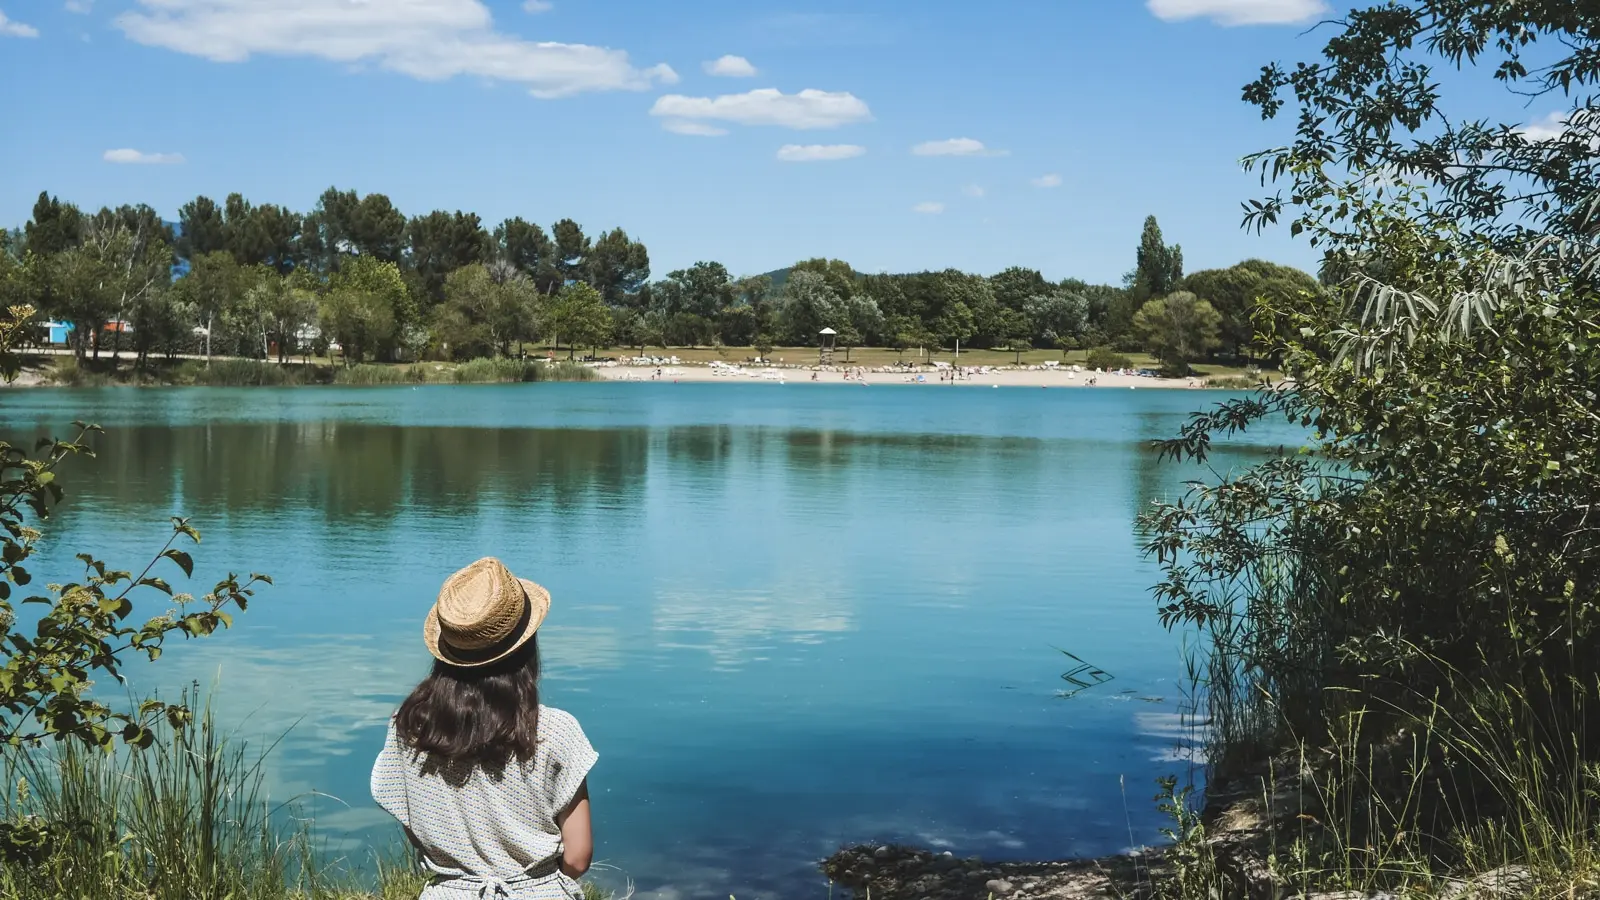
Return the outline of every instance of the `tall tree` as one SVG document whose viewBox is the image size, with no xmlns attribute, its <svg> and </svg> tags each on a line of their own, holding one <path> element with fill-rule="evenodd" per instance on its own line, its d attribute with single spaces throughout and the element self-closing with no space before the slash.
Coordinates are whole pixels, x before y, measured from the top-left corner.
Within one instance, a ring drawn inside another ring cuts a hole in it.
<svg viewBox="0 0 1600 900">
<path fill-rule="evenodd" d="M 385 347 L 393 347 L 401 340 L 400 331 L 415 314 L 404 280 L 397 266 L 374 255 L 362 255 L 348 261 L 329 280 L 328 289 L 320 310 L 320 319 L 324 332 L 340 344 L 345 365 L 362 361 L 368 354 L 379 355 Z"/>
<path fill-rule="evenodd" d="M 400 263 L 405 244 L 406 219 L 385 194 L 373 193 L 362 197 L 355 209 L 351 227 L 350 240 L 358 253 L 376 258 L 389 263 Z"/>
<path fill-rule="evenodd" d="M 542 293 L 549 294 L 559 288 L 561 281 L 560 270 L 556 263 L 554 245 L 540 226 L 515 216 L 506 220 L 496 227 L 493 237 L 496 258 L 510 264 L 533 280 Z"/>
<path fill-rule="evenodd" d="M 574 282 L 543 301 L 539 317 L 541 330 L 551 337 L 553 346 L 558 348 L 562 339 L 568 343 L 570 359 L 578 346 L 594 347 L 609 338 L 611 330 L 610 315 L 598 291 L 584 282 Z"/>
<path fill-rule="evenodd" d="M 1222 315 L 1221 342 L 1237 358 L 1247 357 L 1255 341 L 1254 313 L 1262 300 L 1275 308 L 1285 308 L 1303 295 L 1316 296 L 1322 293 L 1320 285 L 1309 275 L 1296 269 L 1260 260 L 1250 260 L 1226 269 L 1203 270 L 1185 277 L 1182 288 L 1209 302 Z"/>
<path fill-rule="evenodd" d="M 173 258 L 172 247 L 174 239 L 173 231 L 150 206 L 141 204 L 102 210 L 91 219 L 85 229 L 85 248 L 91 248 L 105 260 L 110 281 L 106 289 L 115 297 L 114 326 L 110 333 L 113 361 L 118 358 L 135 308 L 156 302 L 156 295 L 165 293 L 171 285 Z"/>
<path fill-rule="evenodd" d="M 1155 216 L 1151 215 L 1145 221 L 1136 257 L 1136 266 L 1130 277 L 1130 286 L 1138 303 L 1153 297 L 1164 296 L 1177 288 L 1183 277 L 1183 265 L 1181 247 L 1177 245 L 1166 245 L 1159 225 Z"/>
<path fill-rule="evenodd" d="M 45 255 L 62 253 L 78 245 L 82 239 L 83 216 L 77 207 L 63 202 L 45 192 L 41 192 L 35 204 L 32 217 L 24 228 L 27 247 L 32 254 Z"/>
<path fill-rule="evenodd" d="M 191 261 L 206 254 L 227 249 L 227 239 L 225 219 L 222 208 L 208 197 L 201 195 L 181 206 L 179 212 L 180 231 L 176 247 L 177 255 L 183 259 Z"/>
<path fill-rule="evenodd" d="M 1221 315 L 1207 302 L 1188 292 L 1180 291 L 1147 302 L 1134 316 L 1134 325 L 1149 350 L 1170 370 L 1178 374 L 1186 374 L 1192 361 L 1202 358 L 1220 343 Z"/>
<path fill-rule="evenodd" d="M 1031 298 L 1050 293 L 1052 287 L 1037 270 L 1021 267 L 1010 267 L 989 278 L 991 287 L 997 303 L 1003 307 L 1013 310 L 1022 310 L 1025 303 Z"/>
<path fill-rule="evenodd" d="M 300 262 L 299 244 L 303 229 L 303 217 L 283 207 L 272 204 L 254 206 L 237 192 L 226 197 L 223 213 L 223 236 L 226 248 L 241 267 L 265 265 L 282 274 L 289 272 Z"/>
<path fill-rule="evenodd" d="M 213 347 L 213 338 L 219 321 L 235 298 L 240 295 L 244 276 L 231 254 L 226 251 L 213 251 L 193 259 L 188 273 L 176 283 L 175 287 L 181 299 L 193 306 L 203 331 L 204 354 L 209 365 Z"/>
<path fill-rule="evenodd" d="M 834 294 L 842 300 L 850 298 L 855 289 L 858 275 L 848 263 L 842 260 L 822 258 L 813 258 L 796 263 L 790 270 L 790 276 L 797 272 L 814 272 L 824 277 Z"/>
<path fill-rule="evenodd" d="M 317 279 L 304 269 L 297 270 L 284 277 L 270 269 L 260 274 L 256 289 L 261 292 L 258 300 L 267 322 L 267 332 L 271 342 L 276 345 L 278 363 L 285 363 L 295 351 L 305 349 L 300 346 L 304 330 L 317 321 L 319 309 Z"/>
<path fill-rule="evenodd" d="M 726 307 L 732 304 L 736 296 L 734 283 L 726 267 L 717 262 L 700 261 L 687 269 L 670 272 L 666 281 L 656 287 L 655 297 L 658 304 L 669 316 L 684 313 L 692 314 L 708 321 L 713 319 Z"/>
<path fill-rule="evenodd" d="M 959 356 L 961 343 L 976 333 L 977 327 L 974 315 L 965 302 L 957 301 L 948 305 L 933 324 L 934 333 L 939 337 L 952 343 L 955 353 Z"/>
<path fill-rule="evenodd" d="M 531 279 L 505 262 L 488 265 L 472 264 L 452 272 L 446 280 L 444 305 L 437 311 L 436 336 L 452 356 L 510 355 L 512 344 L 529 333 L 535 313 L 538 293 Z"/>
<path fill-rule="evenodd" d="M 449 274 L 465 267 L 484 262 L 490 254 L 491 240 L 476 213 L 434 211 L 411 219 L 407 230 L 410 265 L 420 278 L 427 294 L 434 304 L 443 300 L 446 279 Z"/>
<path fill-rule="evenodd" d="M 341 258 L 353 255 L 373 256 L 386 262 L 399 263 L 405 247 L 407 220 L 385 195 L 376 193 L 361 197 L 353 190 L 344 191 L 331 187 L 320 196 L 316 209 L 309 218 L 316 233 L 314 243 L 322 253 L 321 268 L 330 272 L 339 269 Z"/>
<path fill-rule="evenodd" d="M 585 260 L 588 282 L 598 290 L 607 303 L 614 306 L 633 305 L 639 289 L 650 276 L 650 264 L 647 249 L 642 243 L 631 240 L 620 227 L 604 234 L 596 240 Z"/>
<path fill-rule="evenodd" d="M 1089 312 L 1089 301 L 1081 294 L 1054 291 L 1031 297 L 1023 302 L 1022 310 L 1029 327 L 1027 337 L 1033 342 L 1046 346 L 1062 346 L 1064 339 L 1073 343 L 1080 343 L 1088 328 Z"/>
<path fill-rule="evenodd" d="M 586 259 L 591 249 L 589 238 L 585 236 L 580 225 L 571 219 L 562 219 L 553 226 L 552 231 L 554 242 L 554 259 L 562 284 L 583 280 L 587 274 L 585 264 Z"/>
<path fill-rule="evenodd" d="M 778 312 L 778 322 L 783 340 L 798 346 L 816 346 L 821 329 L 843 325 L 846 314 L 845 305 L 824 274 L 808 269 L 792 272 L 785 284 Z"/>
</svg>

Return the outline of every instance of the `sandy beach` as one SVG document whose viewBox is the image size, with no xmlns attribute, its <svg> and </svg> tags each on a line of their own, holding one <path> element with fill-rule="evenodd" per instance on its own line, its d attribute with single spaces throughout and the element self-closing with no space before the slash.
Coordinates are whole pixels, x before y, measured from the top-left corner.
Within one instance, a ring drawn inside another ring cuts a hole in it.
<svg viewBox="0 0 1600 900">
<path fill-rule="evenodd" d="M 1012 369 L 992 369 L 986 372 L 975 372 L 953 381 L 941 381 L 937 369 L 919 369 L 914 372 L 869 370 L 848 374 L 841 370 L 819 370 L 803 368 L 719 367 L 679 363 L 675 365 L 657 367 L 628 365 L 596 366 L 596 371 L 603 379 L 616 381 L 698 383 L 707 382 L 777 384 L 857 384 L 863 386 L 895 386 L 933 388 L 973 387 L 1132 389 L 1200 389 L 1206 387 L 1204 379 L 1162 378 L 1136 375 L 1038 368 Z"/>
</svg>

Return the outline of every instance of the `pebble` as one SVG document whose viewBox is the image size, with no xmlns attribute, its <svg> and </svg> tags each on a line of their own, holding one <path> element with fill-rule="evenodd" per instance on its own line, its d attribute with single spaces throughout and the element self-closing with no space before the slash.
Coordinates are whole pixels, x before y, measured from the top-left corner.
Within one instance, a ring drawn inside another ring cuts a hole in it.
<svg viewBox="0 0 1600 900">
<path fill-rule="evenodd" d="M 874 858 L 880 860 L 887 859 L 890 855 L 890 849 L 886 846 L 879 846 L 873 853 Z"/>
<path fill-rule="evenodd" d="M 986 882 L 985 888 L 993 894 L 1003 896 L 1012 893 L 1014 888 L 1012 884 L 1002 879 L 997 879 Z"/>
</svg>

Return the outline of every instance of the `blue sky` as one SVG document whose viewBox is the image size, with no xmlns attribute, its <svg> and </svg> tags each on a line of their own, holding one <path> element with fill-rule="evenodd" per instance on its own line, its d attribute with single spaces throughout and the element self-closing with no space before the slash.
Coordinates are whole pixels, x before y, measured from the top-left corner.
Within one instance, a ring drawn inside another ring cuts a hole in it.
<svg viewBox="0 0 1600 900">
<path fill-rule="evenodd" d="M 0 224 L 22 224 L 42 188 L 87 207 L 147 201 L 168 217 L 198 193 L 220 200 L 229 192 L 306 211 L 327 186 L 386 192 L 407 215 L 439 208 L 477 211 L 490 225 L 513 214 L 546 224 L 571 216 L 592 233 L 618 225 L 649 246 L 656 276 L 703 258 L 722 261 L 738 274 L 766 271 L 809 256 L 839 257 L 868 272 L 953 267 L 984 273 L 1024 264 L 1053 277 L 1115 282 L 1130 268 L 1143 217 L 1154 213 L 1193 271 L 1255 256 L 1311 268 L 1313 251 L 1280 232 L 1259 236 L 1240 230 L 1240 201 L 1259 192 L 1237 163 L 1244 154 L 1288 140 L 1290 122 L 1263 123 L 1239 92 L 1265 62 L 1313 57 L 1323 37 L 1305 29 L 1328 11 L 1320 0 L 857 0 L 19 0 L 0 0 L 0 76 L 10 87 L 0 148 Z"/>
</svg>

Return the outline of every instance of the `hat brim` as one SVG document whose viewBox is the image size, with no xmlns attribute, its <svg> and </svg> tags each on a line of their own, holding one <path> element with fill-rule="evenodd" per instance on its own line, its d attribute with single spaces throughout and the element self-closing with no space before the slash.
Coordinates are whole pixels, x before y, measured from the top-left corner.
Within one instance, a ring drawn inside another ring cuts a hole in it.
<svg viewBox="0 0 1600 900">
<path fill-rule="evenodd" d="M 438 614 L 437 603 L 430 609 L 424 621 L 423 636 L 426 647 L 435 658 L 450 665 L 467 668 L 491 665 L 512 655 L 534 636 L 548 612 L 552 599 L 546 589 L 534 582 L 518 578 L 528 600 L 528 613 L 526 622 L 518 634 L 498 647 L 491 656 L 478 651 L 468 656 L 455 651 L 441 640 L 441 630 Z"/>
</svg>

